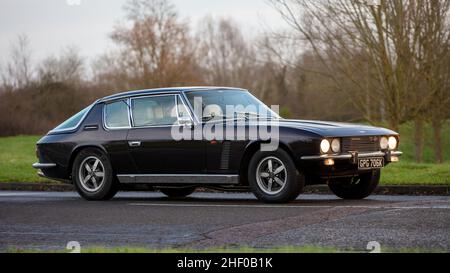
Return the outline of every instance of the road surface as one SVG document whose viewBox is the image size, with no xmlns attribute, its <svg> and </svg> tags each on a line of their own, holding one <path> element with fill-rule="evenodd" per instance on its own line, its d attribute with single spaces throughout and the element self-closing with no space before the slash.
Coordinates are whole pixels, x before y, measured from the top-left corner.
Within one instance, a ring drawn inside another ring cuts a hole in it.
<svg viewBox="0 0 450 273">
<path fill-rule="evenodd" d="M 0 191 L 0 251 L 5 251 L 9 249 L 64 250 L 68 241 L 78 241 L 82 247 L 114 247 L 127 246 L 153 248 L 177 247 L 190 249 L 195 248 L 212 248 L 230 246 L 247 246 L 261 248 L 288 246 L 321 246 L 360 250 L 364 251 L 369 241 L 378 241 L 382 247 L 397 248 L 414 248 L 450 250 L 450 197 L 426 196 L 373 196 L 365 200 L 345 201 L 329 195 L 303 195 L 293 203 L 284 205 L 270 205 L 259 203 L 252 194 L 242 193 L 196 193 L 189 198 L 180 200 L 169 200 L 160 193 L 134 192 L 119 193 L 111 202 L 89 202 L 81 200 L 76 193 L 32 192 L 16 192 Z"/>
</svg>

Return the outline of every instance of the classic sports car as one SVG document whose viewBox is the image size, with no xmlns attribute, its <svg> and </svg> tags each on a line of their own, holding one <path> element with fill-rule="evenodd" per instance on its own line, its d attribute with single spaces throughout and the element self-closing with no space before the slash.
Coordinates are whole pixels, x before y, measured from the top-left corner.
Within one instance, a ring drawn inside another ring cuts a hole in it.
<svg viewBox="0 0 450 273">
<path fill-rule="evenodd" d="M 133 184 L 161 191 L 168 196 L 176 198 L 188 196 L 198 187 L 208 187 L 226 190 L 250 190 L 262 201 L 272 203 L 289 202 L 297 198 L 305 185 L 327 184 L 333 193 L 344 199 L 361 199 L 370 195 L 379 184 L 381 168 L 392 162 L 397 162 L 402 154 L 398 149 L 399 135 L 391 130 L 369 126 L 330 122 L 295 120 L 283 119 L 244 89 L 216 87 L 183 87 L 135 91 L 117 94 L 98 100 L 51 131 L 37 143 L 36 154 L 40 162 L 32 165 L 39 170 L 38 174 L 48 178 L 73 183 L 80 195 L 87 200 L 109 200 L 120 190 Z M 233 129 L 232 138 L 207 138 L 201 133 L 212 123 L 215 130 L 223 126 L 225 131 Z M 250 133 L 258 131 L 263 125 L 278 133 L 270 140 L 257 137 L 249 138 Z M 184 138 L 173 137 L 178 129 L 191 136 L 200 131 L 200 137 Z M 275 139 L 277 144 L 274 149 L 261 149 L 270 141 Z M 255 111 L 228 110 L 233 109 L 245 109 L 249 106 L 254 106 Z M 245 137 L 235 137 L 240 133 L 244 133 Z"/>
</svg>

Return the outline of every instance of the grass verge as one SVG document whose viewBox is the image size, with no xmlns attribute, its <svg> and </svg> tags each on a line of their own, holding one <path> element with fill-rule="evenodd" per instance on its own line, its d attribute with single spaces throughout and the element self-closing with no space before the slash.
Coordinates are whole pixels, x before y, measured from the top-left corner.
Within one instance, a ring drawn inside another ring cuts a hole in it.
<svg viewBox="0 0 450 273">
<path fill-rule="evenodd" d="M 35 154 L 35 143 L 41 138 L 37 136 L 17 136 L 15 137 L 6 137 L 0 138 L 0 182 L 49 182 L 49 180 L 38 177 L 36 170 L 30 166 L 37 161 Z"/>
<path fill-rule="evenodd" d="M 391 164 L 382 170 L 381 185 L 450 185 L 450 165 L 449 163 L 437 165 L 438 164 L 420 164 L 405 162 L 404 161 L 399 163 Z"/>
<path fill-rule="evenodd" d="M 226 248 L 198 249 L 181 249 L 175 248 L 159 249 L 155 249 L 135 247 L 118 247 L 112 248 L 98 247 L 82 248 L 80 253 L 155 253 L 159 254 L 170 253 L 200 253 L 198 254 L 207 253 L 257 253 L 261 254 L 268 253 L 369 253 L 369 250 L 343 249 L 331 247 L 305 246 L 286 246 L 288 247 L 265 248 L 254 248 L 248 247 Z M 381 247 L 381 253 L 445 253 L 449 250 L 439 249 L 429 249 L 407 248 L 385 248 Z M 12 253 L 68 253 L 68 250 L 56 251 L 58 250 L 42 251 L 34 249 L 21 249 L 13 248 L 6 251 Z"/>
</svg>

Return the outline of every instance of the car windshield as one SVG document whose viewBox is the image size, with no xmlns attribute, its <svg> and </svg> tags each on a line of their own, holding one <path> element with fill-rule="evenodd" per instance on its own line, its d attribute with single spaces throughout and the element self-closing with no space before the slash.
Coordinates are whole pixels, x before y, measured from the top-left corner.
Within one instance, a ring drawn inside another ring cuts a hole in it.
<svg viewBox="0 0 450 273">
<path fill-rule="evenodd" d="M 241 90 L 221 90 L 217 91 L 194 91 L 186 93 L 188 99 L 198 117 L 202 117 L 203 120 L 208 120 L 217 117 L 229 118 L 244 117 L 248 119 L 251 118 L 278 119 L 281 117 L 247 91 Z M 199 103 L 201 100 L 201 112 L 200 114 Z"/>
</svg>

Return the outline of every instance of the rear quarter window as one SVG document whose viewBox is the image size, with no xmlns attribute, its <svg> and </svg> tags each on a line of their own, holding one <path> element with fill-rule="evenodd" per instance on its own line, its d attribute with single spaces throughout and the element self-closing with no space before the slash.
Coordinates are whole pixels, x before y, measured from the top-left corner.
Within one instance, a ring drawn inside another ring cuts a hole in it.
<svg viewBox="0 0 450 273">
<path fill-rule="evenodd" d="M 91 106 L 89 106 L 84 109 L 68 119 L 52 130 L 53 131 L 62 131 L 76 129 L 76 128 L 88 112 L 90 110 Z"/>
</svg>

